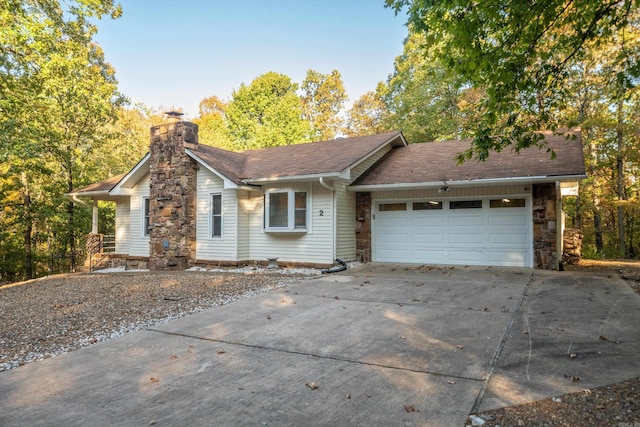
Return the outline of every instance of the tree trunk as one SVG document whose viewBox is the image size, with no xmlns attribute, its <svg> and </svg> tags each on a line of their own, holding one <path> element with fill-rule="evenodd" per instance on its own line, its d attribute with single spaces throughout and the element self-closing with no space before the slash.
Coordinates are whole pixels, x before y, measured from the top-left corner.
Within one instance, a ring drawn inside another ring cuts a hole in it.
<svg viewBox="0 0 640 427">
<path fill-rule="evenodd" d="M 623 142 L 623 123 L 624 119 L 623 114 L 623 102 L 621 97 L 618 103 L 617 143 L 617 154 L 616 158 L 617 170 L 617 193 L 618 201 L 621 202 L 626 199 L 625 193 L 624 176 Z M 624 206 L 620 203 L 617 208 L 618 245 L 622 256 L 626 256 L 627 254 L 625 238 L 624 221 Z"/>
<path fill-rule="evenodd" d="M 598 191 L 598 186 L 596 182 L 593 191 L 593 212 L 594 228 L 594 232 L 596 251 L 599 253 L 603 251 L 603 246 L 602 223 L 600 212 L 600 207 Z M 589 145 L 589 149 L 592 157 L 592 164 L 597 164 L 598 159 L 597 152 L 597 148 L 595 142 L 591 141 Z M 593 167 L 592 165 L 591 169 L 592 175 L 594 172 Z"/>
<path fill-rule="evenodd" d="M 25 226 L 23 235 L 25 272 L 25 279 L 28 280 L 34 278 L 33 252 L 32 245 L 33 223 L 33 219 L 31 209 L 31 201 L 28 183 L 26 173 L 22 172 L 21 176 L 22 186 L 22 195 L 24 211 L 24 226 Z"/>
<path fill-rule="evenodd" d="M 76 263 L 77 265 L 76 256 L 75 231 L 74 217 L 74 213 L 75 209 L 74 203 L 71 199 L 67 204 L 68 226 L 69 245 L 70 251 L 70 269 L 73 273 L 76 269 Z M 68 192 L 73 192 L 73 180 L 72 165 L 69 161 L 67 169 L 68 176 L 67 177 L 68 184 L 67 186 Z"/>
</svg>

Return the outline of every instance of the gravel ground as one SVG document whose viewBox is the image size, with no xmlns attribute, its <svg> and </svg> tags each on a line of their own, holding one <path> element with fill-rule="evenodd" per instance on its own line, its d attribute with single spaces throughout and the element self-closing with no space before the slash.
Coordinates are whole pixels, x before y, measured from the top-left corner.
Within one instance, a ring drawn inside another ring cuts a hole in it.
<svg viewBox="0 0 640 427">
<path fill-rule="evenodd" d="M 60 354 L 200 311 L 232 302 L 241 298 L 279 288 L 298 281 L 315 272 L 302 270 L 298 273 L 283 269 L 278 273 L 250 271 L 240 272 L 205 272 L 199 271 L 177 272 L 124 272 L 58 275 L 16 284 L 0 287 L 0 372 L 27 363 Z"/>
<path fill-rule="evenodd" d="M 0 287 L 0 371 L 14 368 L 27 363 L 60 354 L 213 307 L 223 305 L 248 296 L 283 287 L 317 273 L 309 270 L 288 271 L 293 274 L 272 273 L 267 270 L 256 271 L 250 270 L 207 272 L 198 271 L 178 272 L 111 272 L 100 274 L 79 274 L 61 275 Z M 467 425 L 502 426 L 595 426 L 640 427 L 640 377 L 632 380 L 582 392 L 546 399 L 529 404 L 504 408 L 474 415 L 468 419 Z M 621 262 L 617 263 L 584 262 L 570 269 L 598 270 L 607 269 L 623 278 L 636 292 L 640 292 L 640 263 Z"/>
</svg>

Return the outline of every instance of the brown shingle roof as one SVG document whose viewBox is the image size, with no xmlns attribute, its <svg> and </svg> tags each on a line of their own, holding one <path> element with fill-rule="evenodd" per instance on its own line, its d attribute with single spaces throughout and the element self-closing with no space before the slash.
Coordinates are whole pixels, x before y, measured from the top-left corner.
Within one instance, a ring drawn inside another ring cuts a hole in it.
<svg viewBox="0 0 640 427">
<path fill-rule="evenodd" d="M 190 151 L 214 169 L 218 171 L 237 184 L 247 181 L 276 178 L 339 173 L 381 147 L 395 139 L 402 140 L 400 131 L 375 135 L 337 139 L 335 140 L 265 148 L 236 153 L 202 145 Z"/>
<path fill-rule="evenodd" d="M 102 192 L 106 193 L 110 191 L 114 187 L 115 187 L 126 174 L 120 174 L 99 182 L 95 183 L 89 185 L 75 190 L 68 194 L 75 195 L 82 195 L 82 193 L 97 193 Z"/>
<path fill-rule="evenodd" d="M 539 177 L 580 176 L 586 174 L 580 132 L 574 132 L 575 138 L 568 139 L 561 135 L 554 135 L 550 132 L 543 132 L 549 147 L 555 151 L 557 157 L 551 161 L 551 154 L 545 150 L 532 147 L 522 150 L 519 154 L 509 148 L 499 153 L 491 153 L 485 162 L 469 160 L 460 165 L 456 164 L 455 155 L 469 149 L 471 140 L 452 141 L 412 144 L 408 146 L 394 149 L 352 185 L 408 184 L 445 182 L 523 177 Z"/>
</svg>

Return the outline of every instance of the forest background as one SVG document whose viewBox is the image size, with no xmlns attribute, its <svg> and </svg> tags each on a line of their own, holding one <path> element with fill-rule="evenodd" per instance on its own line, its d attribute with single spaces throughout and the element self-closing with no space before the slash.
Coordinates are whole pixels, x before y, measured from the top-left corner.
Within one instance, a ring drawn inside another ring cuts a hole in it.
<svg viewBox="0 0 640 427">
<path fill-rule="evenodd" d="M 232 150 L 239 150 L 401 130 L 410 144 L 470 137 L 470 149 L 457 157 L 459 161 L 482 161 L 493 152 L 536 146 L 546 149 L 535 130 L 581 127 L 588 175 L 580 185 L 579 196 L 566 199 L 567 226 L 584 230 L 583 256 L 594 258 L 635 258 L 640 250 L 638 217 L 639 139 L 640 102 L 638 88 L 640 50 L 638 1 L 556 0 L 494 2 L 387 0 L 379 6 L 406 13 L 408 30 L 402 54 L 396 58 L 390 76 L 350 104 L 338 69 L 326 74 L 310 69 L 302 82 L 295 82 L 286 75 L 270 70 L 234 90 L 229 100 L 204 93 L 197 119 L 200 143 Z M 100 19 L 116 19 L 124 12 L 115 0 L 0 0 L 0 225 L 0 284 L 75 269 L 82 260 L 85 234 L 91 229 L 91 207 L 63 196 L 71 190 L 130 170 L 148 151 L 150 127 L 163 121 L 163 110 L 132 102 L 118 90 L 117 74 L 94 39 Z M 105 202 L 100 208 L 100 233 L 113 234 L 115 207 Z"/>
</svg>

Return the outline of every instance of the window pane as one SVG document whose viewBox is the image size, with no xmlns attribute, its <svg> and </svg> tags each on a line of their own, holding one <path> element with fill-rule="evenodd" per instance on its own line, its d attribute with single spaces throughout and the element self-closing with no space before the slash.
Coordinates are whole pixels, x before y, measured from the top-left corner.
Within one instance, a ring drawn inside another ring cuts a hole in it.
<svg viewBox="0 0 640 427">
<path fill-rule="evenodd" d="M 221 199 L 221 195 L 212 195 L 212 214 L 216 215 L 220 215 L 222 212 Z"/>
<path fill-rule="evenodd" d="M 222 217 L 220 216 L 214 216 L 212 219 L 212 237 L 221 237 L 222 233 Z"/>
<path fill-rule="evenodd" d="M 294 228 L 306 228 L 306 223 L 307 211 L 306 207 L 307 201 L 307 196 L 306 192 L 295 192 L 295 221 Z"/>
<path fill-rule="evenodd" d="M 521 207 L 525 207 L 525 199 L 514 199 L 504 198 L 502 199 L 490 200 L 490 208 L 500 208 Z"/>
<path fill-rule="evenodd" d="M 288 227 L 288 193 L 269 193 L 269 227 Z"/>
<path fill-rule="evenodd" d="M 149 236 L 150 224 L 150 202 L 149 198 L 144 198 L 144 214 L 143 235 L 147 236 L 148 234 Z"/>
<path fill-rule="evenodd" d="M 482 200 L 465 200 L 463 201 L 451 201 L 450 204 L 450 209 L 469 209 L 482 208 Z"/>
<path fill-rule="evenodd" d="M 438 201 L 430 201 L 428 202 L 417 202 L 413 203 L 413 209 L 414 211 L 419 210 L 439 210 L 443 209 L 443 205 L 442 202 Z"/>
<path fill-rule="evenodd" d="M 213 194 L 211 197 L 211 237 L 222 237 L 222 195 L 218 194 Z"/>
<path fill-rule="evenodd" d="M 406 203 L 385 203 L 379 205 L 379 211 L 405 211 L 406 209 Z"/>
</svg>

